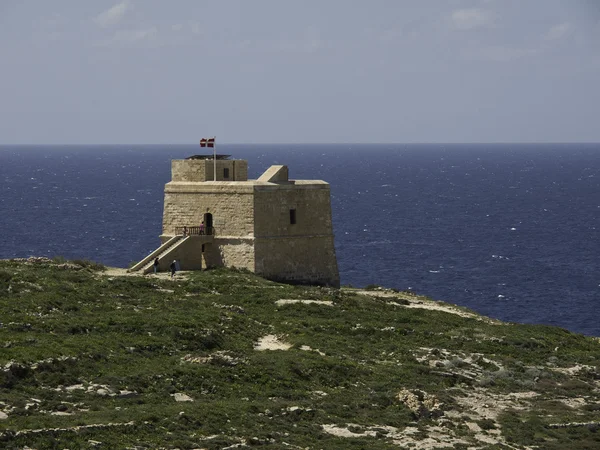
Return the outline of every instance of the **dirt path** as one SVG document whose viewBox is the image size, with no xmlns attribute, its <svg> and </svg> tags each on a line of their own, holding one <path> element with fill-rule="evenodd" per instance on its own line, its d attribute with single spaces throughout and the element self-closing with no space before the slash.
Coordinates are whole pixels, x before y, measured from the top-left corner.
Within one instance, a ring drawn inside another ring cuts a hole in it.
<svg viewBox="0 0 600 450">
<path fill-rule="evenodd" d="M 98 273 L 102 276 L 114 277 L 123 276 L 139 276 L 155 278 L 160 279 L 171 279 L 170 272 L 160 272 L 156 274 L 152 273 L 147 274 L 143 275 L 139 272 L 128 272 L 127 269 L 114 267 L 108 267 L 103 271 Z M 189 272 L 185 271 L 180 271 L 175 274 L 175 280 L 187 278 Z"/>
</svg>

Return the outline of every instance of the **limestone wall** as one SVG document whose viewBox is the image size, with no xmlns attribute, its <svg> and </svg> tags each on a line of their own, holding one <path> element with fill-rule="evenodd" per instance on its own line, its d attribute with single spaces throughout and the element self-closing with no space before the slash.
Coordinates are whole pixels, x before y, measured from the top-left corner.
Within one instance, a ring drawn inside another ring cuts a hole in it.
<svg viewBox="0 0 600 450">
<path fill-rule="evenodd" d="M 234 172 L 235 176 L 234 181 L 247 181 L 248 179 L 248 165 L 247 161 L 243 160 L 234 160 Z"/>
<path fill-rule="evenodd" d="M 255 271 L 254 238 L 239 238 L 223 239 L 215 238 L 213 244 L 205 245 L 204 260 L 206 267 L 228 267 L 243 268 L 251 271 Z"/>
<path fill-rule="evenodd" d="M 204 160 L 200 159 L 188 159 L 186 160 L 172 160 L 171 167 L 171 180 L 175 182 L 197 182 L 214 181 L 214 161 L 211 159 Z M 216 181 L 247 181 L 247 161 L 241 160 L 217 160 L 217 177 Z M 225 169 L 228 169 L 228 177 L 225 179 Z"/>
<path fill-rule="evenodd" d="M 179 260 L 181 270 L 200 270 L 203 268 L 202 255 L 202 245 L 200 237 L 190 236 L 183 244 L 179 246 L 173 251 L 169 252 L 166 258 L 162 258 L 159 262 L 159 267 L 161 271 L 168 271 L 170 265 L 173 260 Z"/>
<path fill-rule="evenodd" d="M 199 226 L 206 212 L 212 214 L 217 238 L 229 236 L 240 237 L 254 236 L 253 216 L 253 189 L 251 184 L 245 183 L 178 183 L 170 182 L 165 187 L 165 194 L 163 216 L 163 235 L 174 235 L 177 227 L 186 226 Z"/>
<path fill-rule="evenodd" d="M 247 161 L 239 160 L 217 160 L 217 176 L 216 181 L 247 181 Z M 206 175 L 206 179 L 201 181 L 214 181 L 214 165 L 213 160 L 205 160 L 206 166 L 205 171 Z M 225 168 L 227 170 L 228 178 L 225 177 Z"/>
<path fill-rule="evenodd" d="M 254 200 L 255 246 L 255 272 L 269 278 L 306 283 L 339 286 L 339 276 L 335 252 L 331 213 L 329 184 L 322 182 L 306 182 L 302 183 L 256 186 Z M 290 209 L 295 210 L 295 223 L 291 223 Z"/>
<path fill-rule="evenodd" d="M 255 237 L 290 236 L 332 234 L 332 226 L 329 184 L 322 182 L 316 182 L 312 184 L 297 184 L 266 186 L 257 186 L 255 190 L 254 211 Z M 296 224 L 290 224 L 290 209 L 295 209 Z"/>
<path fill-rule="evenodd" d="M 206 181 L 206 160 L 171 160 L 171 180 L 177 182 L 194 182 Z"/>
<path fill-rule="evenodd" d="M 264 277 L 301 283 L 326 285 L 338 287 L 340 282 L 335 252 L 333 235 L 327 236 L 311 236 L 287 238 L 256 238 L 255 243 L 256 265 L 254 271 Z"/>
</svg>

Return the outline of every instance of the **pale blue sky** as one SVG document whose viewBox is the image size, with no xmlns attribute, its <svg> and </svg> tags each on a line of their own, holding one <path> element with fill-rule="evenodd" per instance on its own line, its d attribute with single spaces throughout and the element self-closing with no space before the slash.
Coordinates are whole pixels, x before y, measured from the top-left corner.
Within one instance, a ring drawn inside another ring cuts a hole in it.
<svg viewBox="0 0 600 450">
<path fill-rule="evenodd" d="M 196 143 L 200 137 L 216 135 L 219 143 L 445 142 L 600 142 L 600 0 L 216 0 L 94 0 L 0 0 L 0 144 Z"/>
</svg>

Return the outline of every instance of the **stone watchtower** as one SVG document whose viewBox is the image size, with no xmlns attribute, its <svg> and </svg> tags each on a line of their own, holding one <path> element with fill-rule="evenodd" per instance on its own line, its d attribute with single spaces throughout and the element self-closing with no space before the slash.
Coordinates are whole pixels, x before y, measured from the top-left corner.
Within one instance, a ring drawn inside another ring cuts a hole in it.
<svg viewBox="0 0 600 450">
<path fill-rule="evenodd" d="M 318 180 L 289 180 L 287 166 L 271 166 L 256 180 L 247 180 L 247 160 L 229 160 L 226 155 L 217 155 L 216 165 L 212 155 L 172 161 L 172 180 L 165 185 L 163 223 L 160 247 L 130 270 L 143 270 L 145 274 L 151 271 L 153 258 L 159 257 L 161 270 L 165 270 L 172 260 L 178 260 L 182 270 L 198 270 L 204 267 L 229 267 L 244 268 L 270 279 L 302 283 L 339 286 L 339 279 L 332 227 L 329 183 Z"/>
</svg>

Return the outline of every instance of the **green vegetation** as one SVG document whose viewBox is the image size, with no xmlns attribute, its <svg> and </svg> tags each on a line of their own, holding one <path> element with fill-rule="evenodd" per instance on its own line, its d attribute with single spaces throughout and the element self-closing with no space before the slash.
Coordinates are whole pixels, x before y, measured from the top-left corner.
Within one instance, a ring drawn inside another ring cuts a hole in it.
<svg viewBox="0 0 600 450">
<path fill-rule="evenodd" d="M 412 294 L 374 287 L 370 291 L 347 288 L 340 290 L 273 283 L 245 271 L 215 270 L 180 275 L 173 281 L 165 276 L 125 276 L 88 261 L 36 259 L 0 262 L 0 448 L 223 448 L 240 444 L 265 448 L 383 449 L 422 445 L 426 448 L 600 448 L 600 341 L 553 327 L 505 324 L 483 318 L 467 310 Z M 258 351 L 258 343 L 280 349 Z"/>
</svg>

